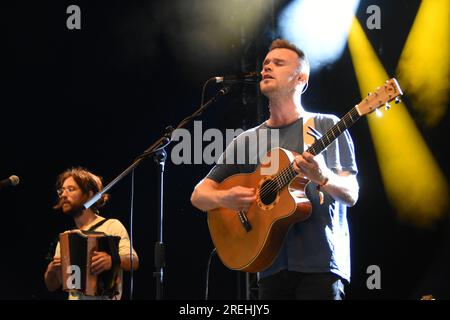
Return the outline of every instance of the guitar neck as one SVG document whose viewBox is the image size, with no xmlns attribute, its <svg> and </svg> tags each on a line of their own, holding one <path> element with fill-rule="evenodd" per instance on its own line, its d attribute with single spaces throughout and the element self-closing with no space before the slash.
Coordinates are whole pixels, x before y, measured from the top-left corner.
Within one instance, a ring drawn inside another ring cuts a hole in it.
<svg viewBox="0 0 450 320">
<path fill-rule="evenodd" d="M 319 139 L 314 142 L 306 151 L 306 152 L 310 153 L 314 156 L 318 155 L 324 150 L 336 139 L 347 129 L 351 127 L 355 122 L 361 118 L 358 112 L 356 107 L 354 107 L 338 122 L 334 125 Z"/>
<path fill-rule="evenodd" d="M 323 151 L 347 129 L 349 128 L 364 115 L 368 114 L 376 110 L 384 104 L 386 105 L 386 110 L 390 107 L 388 103 L 395 99 L 397 104 L 399 101 L 399 96 L 403 94 L 401 89 L 396 79 L 392 78 L 386 82 L 383 86 L 377 88 L 374 93 L 369 93 L 359 104 L 354 107 L 322 136 L 313 143 L 306 151 L 314 156 L 318 155 Z M 291 162 L 291 164 L 272 177 L 277 186 L 276 190 L 280 190 L 290 183 L 297 175 L 294 169 L 294 162 Z"/>
<path fill-rule="evenodd" d="M 319 139 L 314 142 L 306 151 L 310 153 L 314 156 L 318 155 L 324 150 L 347 129 L 351 127 L 355 122 L 361 118 L 355 105 L 339 122 L 334 125 Z M 290 183 L 297 175 L 294 169 L 293 162 L 291 164 L 280 172 L 274 177 L 279 189 L 281 189 Z"/>
</svg>

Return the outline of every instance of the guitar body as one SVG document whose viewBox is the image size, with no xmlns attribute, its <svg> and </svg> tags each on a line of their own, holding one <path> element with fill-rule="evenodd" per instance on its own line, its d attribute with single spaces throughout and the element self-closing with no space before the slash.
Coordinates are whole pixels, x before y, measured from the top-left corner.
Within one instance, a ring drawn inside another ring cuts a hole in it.
<svg viewBox="0 0 450 320">
<path fill-rule="evenodd" d="M 218 208 L 208 212 L 208 222 L 210 233 L 218 254 L 224 264 L 231 269 L 252 272 L 259 272 L 270 266 L 276 257 L 290 226 L 294 223 L 305 220 L 311 215 L 312 205 L 305 193 L 305 188 L 309 180 L 297 176 L 292 164 L 296 154 L 284 149 L 276 148 L 267 153 L 268 162 L 263 160 L 261 165 L 253 173 L 245 174 L 237 174 L 229 177 L 219 184 L 219 189 L 229 189 L 236 186 L 242 186 L 256 189 L 257 199 L 251 206 L 247 212 L 238 212 L 223 208 Z M 306 151 L 314 156 L 318 155 L 332 142 L 362 116 L 370 113 L 385 105 L 388 110 L 388 102 L 395 100 L 397 104 L 402 91 L 396 79 L 392 78 L 367 96 L 347 113 L 343 118 L 328 129 L 326 133 L 315 141 Z M 276 168 L 271 171 L 267 168 Z"/>
<path fill-rule="evenodd" d="M 237 186 L 241 186 L 256 189 L 257 199 L 251 206 L 247 212 L 238 212 L 223 208 L 214 209 L 208 212 L 208 225 L 212 239 L 221 260 L 229 269 L 251 272 L 259 272 L 270 266 L 276 257 L 290 226 L 294 223 L 305 220 L 310 216 L 312 208 L 310 202 L 307 198 L 304 190 L 309 180 L 298 177 L 294 179 L 285 187 L 278 191 L 269 194 L 272 175 L 263 174 L 265 170 L 277 161 L 277 173 L 289 166 L 294 159 L 295 153 L 280 148 L 271 150 L 267 154 L 268 162 L 263 161 L 263 165 L 258 166 L 253 173 L 232 175 L 219 184 L 219 189 L 227 189 Z"/>
</svg>

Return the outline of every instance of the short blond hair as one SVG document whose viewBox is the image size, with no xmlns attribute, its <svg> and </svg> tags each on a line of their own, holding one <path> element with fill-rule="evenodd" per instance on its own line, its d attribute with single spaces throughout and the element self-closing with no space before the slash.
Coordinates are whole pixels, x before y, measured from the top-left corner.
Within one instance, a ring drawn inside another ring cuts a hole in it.
<svg viewBox="0 0 450 320">
<path fill-rule="evenodd" d="M 272 42 L 269 49 L 269 52 L 275 49 L 279 49 L 281 48 L 288 49 L 294 51 L 298 55 L 300 63 L 301 69 L 301 71 L 309 75 L 310 69 L 310 65 L 308 59 L 306 55 L 302 50 L 292 43 L 284 39 L 279 38 L 272 41 Z"/>
</svg>

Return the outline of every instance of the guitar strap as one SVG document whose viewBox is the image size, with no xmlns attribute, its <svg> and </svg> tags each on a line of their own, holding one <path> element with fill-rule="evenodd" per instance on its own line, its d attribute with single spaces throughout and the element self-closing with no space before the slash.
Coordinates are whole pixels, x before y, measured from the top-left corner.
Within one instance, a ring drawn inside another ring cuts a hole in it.
<svg viewBox="0 0 450 320">
<path fill-rule="evenodd" d="M 304 117 L 300 118 L 300 129 L 301 131 L 299 144 L 299 150 L 294 150 L 300 154 L 302 154 L 304 150 Z"/>
<path fill-rule="evenodd" d="M 305 139 L 305 135 L 309 135 L 310 137 L 306 137 L 309 141 L 304 142 L 307 143 L 308 147 L 321 138 L 322 134 L 315 128 L 317 124 L 317 120 L 316 113 L 314 116 L 310 117 L 307 121 L 304 126 L 304 139 Z M 312 142 L 310 136 L 314 139 Z M 308 121 L 310 121 L 310 124 L 308 124 Z"/>
</svg>

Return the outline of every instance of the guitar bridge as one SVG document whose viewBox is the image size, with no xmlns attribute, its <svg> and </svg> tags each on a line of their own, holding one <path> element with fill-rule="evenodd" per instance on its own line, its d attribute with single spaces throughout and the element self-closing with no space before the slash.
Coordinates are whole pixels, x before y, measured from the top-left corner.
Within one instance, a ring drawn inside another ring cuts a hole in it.
<svg viewBox="0 0 450 320">
<path fill-rule="evenodd" d="M 249 232 L 252 228 L 251 224 L 250 224 L 246 215 L 245 212 L 241 211 L 238 212 L 238 216 L 239 218 L 241 223 L 246 231 Z"/>
</svg>

